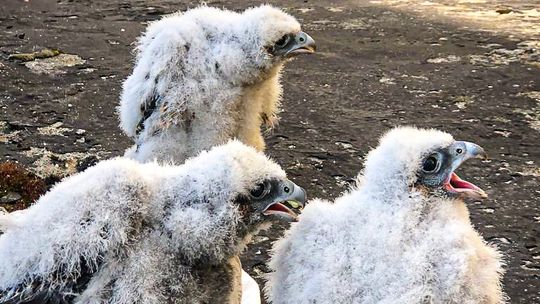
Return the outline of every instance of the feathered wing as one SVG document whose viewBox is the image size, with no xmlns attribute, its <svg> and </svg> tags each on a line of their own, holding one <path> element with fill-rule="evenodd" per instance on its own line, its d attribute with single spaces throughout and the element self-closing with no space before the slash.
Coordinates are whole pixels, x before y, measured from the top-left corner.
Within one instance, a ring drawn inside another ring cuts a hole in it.
<svg viewBox="0 0 540 304">
<path fill-rule="evenodd" d="M 174 14 L 152 23 L 138 41 L 134 71 L 124 82 L 119 110 L 121 127 L 128 136 L 139 139 L 151 136 L 171 126 L 179 127 L 188 130 L 196 115 L 201 115 L 205 112 L 222 112 L 225 103 L 234 101 L 233 95 L 237 96 L 241 88 L 231 88 L 236 80 L 231 77 L 243 62 L 236 62 L 245 55 L 240 42 L 226 40 L 233 25 L 229 14 L 238 15 L 235 13 L 202 7 L 186 15 Z M 211 23 L 207 24 L 208 17 L 203 15 L 206 9 L 213 18 Z M 217 25 L 221 29 L 214 29 Z"/>
<path fill-rule="evenodd" d="M 241 90 L 240 86 L 231 84 L 233 80 L 224 75 L 227 61 L 240 56 L 241 48 L 237 45 L 230 46 L 213 40 L 218 38 L 208 37 L 207 29 L 193 18 L 186 18 L 175 15 L 163 19 L 151 25 L 139 41 L 137 61 L 133 72 L 124 83 L 119 109 L 120 117 L 120 125 L 126 134 L 135 140 L 136 146 L 127 151 L 126 156 L 143 162 L 155 159 L 179 163 L 203 150 L 222 143 L 233 137 L 237 117 L 231 115 Z"/>
<path fill-rule="evenodd" d="M 251 145 L 261 149 L 265 146 L 260 131 L 261 122 L 271 127 L 277 122 L 278 101 L 280 97 L 279 72 L 281 65 L 267 72 L 269 79 L 261 79 L 262 68 L 254 64 L 253 52 L 258 50 L 255 34 L 248 30 L 238 30 L 238 27 L 249 26 L 249 18 L 244 21 L 241 14 L 202 6 L 185 14 L 168 16 L 151 24 L 138 42 L 136 61 L 133 72 L 124 83 L 119 109 L 121 129 L 136 141 L 137 147 L 125 155 L 141 161 L 154 159 L 171 160 L 180 163 L 200 151 L 225 142 L 232 138 L 238 138 Z"/>
<path fill-rule="evenodd" d="M 145 190 L 143 185 L 132 176 L 136 174 L 127 160 L 113 160 L 104 162 L 78 175 L 68 178 L 54 188 L 30 208 L 14 216 L 9 227 L 0 238 L 0 303 L 68 303 L 84 290 L 93 274 L 98 271 L 106 256 L 119 254 L 127 247 L 141 225 Z"/>
<path fill-rule="evenodd" d="M 120 106 L 119 107 L 121 127 L 128 136 L 136 138 L 142 133 L 149 135 L 158 131 L 160 127 L 166 127 L 167 120 L 160 116 L 168 112 L 168 104 L 173 103 L 176 110 L 181 112 L 189 92 L 185 92 L 187 96 L 179 96 L 170 92 L 172 84 L 178 85 L 184 81 L 185 76 L 184 72 L 189 69 L 185 61 L 190 47 L 180 32 L 173 27 L 167 29 L 168 22 L 164 19 L 151 25 L 145 34 L 139 39 L 137 49 L 137 61 L 133 72 L 124 83 Z"/>
<path fill-rule="evenodd" d="M 85 290 L 94 273 L 99 270 L 99 264 L 92 267 L 84 262 L 82 256 L 79 266 L 79 271 L 66 274 L 55 273 L 52 277 L 63 278 L 64 282 L 64 287 L 55 286 L 50 278 L 36 277 L 26 280 L 15 286 L 6 290 L 0 290 L 0 304 L 64 304 L 73 303 L 76 296 Z"/>
</svg>

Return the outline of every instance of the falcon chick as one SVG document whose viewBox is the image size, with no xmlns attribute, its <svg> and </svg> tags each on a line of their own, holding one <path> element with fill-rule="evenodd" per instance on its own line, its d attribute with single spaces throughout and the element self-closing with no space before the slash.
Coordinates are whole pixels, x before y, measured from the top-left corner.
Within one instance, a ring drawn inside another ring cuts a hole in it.
<svg viewBox="0 0 540 304">
<path fill-rule="evenodd" d="M 291 200 L 303 205 L 305 198 L 304 190 L 287 179 L 284 170 L 260 153 L 235 140 L 189 160 L 183 166 L 161 166 L 153 162 L 144 164 L 121 158 L 104 161 L 79 174 L 65 179 L 28 209 L 10 214 L 0 214 L 0 230 L 5 232 L 0 237 L 0 303 L 230 303 L 239 301 L 241 293 L 233 288 L 234 280 L 240 280 L 240 274 L 230 269 L 227 260 L 241 252 L 251 236 L 266 225 L 272 216 L 296 217 L 282 202 Z"/>
<path fill-rule="evenodd" d="M 464 199 L 480 199 L 488 196 L 482 189 L 460 178 L 454 171 L 467 159 L 485 157 L 484 149 L 474 143 L 454 140 L 451 135 L 440 131 L 401 127 L 392 130 L 381 139 L 379 146 L 368 154 L 364 170 L 358 180 L 358 186 L 331 203 L 326 201 L 311 202 L 285 236 L 275 244 L 270 266 L 274 271 L 266 287 L 267 295 L 273 304 L 290 303 L 472 303 L 502 303 L 505 297 L 501 289 L 501 258 L 496 249 L 488 245 L 472 226 Z"/>
<path fill-rule="evenodd" d="M 295 18 L 274 7 L 264 5 L 248 9 L 241 13 L 204 6 L 168 16 L 150 25 L 138 41 L 136 63 L 133 72 L 124 83 L 119 110 L 122 130 L 137 142 L 125 155 L 138 161 L 171 160 L 179 163 L 201 151 L 235 138 L 262 151 L 265 146 L 261 131 L 261 125 L 271 126 L 275 124 L 281 95 L 280 74 L 284 64 L 295 55 L 315 52 L 315 41 L 303 31 Z"/>
</svg>

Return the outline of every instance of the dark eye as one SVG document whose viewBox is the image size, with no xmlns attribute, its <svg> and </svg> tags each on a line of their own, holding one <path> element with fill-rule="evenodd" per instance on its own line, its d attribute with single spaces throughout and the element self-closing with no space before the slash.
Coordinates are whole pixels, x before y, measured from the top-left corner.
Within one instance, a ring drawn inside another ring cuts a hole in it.
<svg viewBox="0 0 540 304">
<path fill-rule="evenodd" d="M 251 194 L 252 198 L 259 199 L 265 196 L 267 192 L 264 190 L 266 190 L 265 185 L 264 183 L 259 183 L 255 188 L 250 191 L 250 196 Z"/>
<path fill-rule="evenodd" d="M 438 160 L 434 156 L 430 156 L 424 161 L 422 169 L 426 172 L 433 172 L 437 167 Z"/>
<path fill-rule="evenodd" d="M 463 150 L 460 148 L 459 148 L 456 150 L 457 154 L 462 154 Z"/>
<path fill-rule="evenodd" d="M 286 46 L 289 41 L 290 38 L 289 35 L 283 35 L 277 42 L 276 40 L 275 46 L 278 48 L 282 48 Z"/>
</svg>

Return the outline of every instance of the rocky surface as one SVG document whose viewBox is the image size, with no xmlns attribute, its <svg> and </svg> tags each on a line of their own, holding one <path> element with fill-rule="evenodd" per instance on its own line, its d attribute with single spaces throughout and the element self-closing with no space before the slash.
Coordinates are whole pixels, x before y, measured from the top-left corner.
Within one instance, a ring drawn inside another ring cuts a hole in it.
<svg viewBox="0 0 540 304">
<path fill-rule="evenodd" d="M 469 204 L 473 223 L 488 241 L 497 245 L 504 254 L 507 265 L 504 285 L 512 303 L 540 303 L 540 83 L 538 6 L 532 1 L 513 1 L 510 7 L 502 1 L 446 1 L 342 1 L 310 0 L 302 1 L 281 0 L 272 2 L 299 18 L 307 31 L 318 41 L 318 55 L 302 57 L 289 64 L 283 79 L 285 91 L 281 124 L 267 138 L 269 154 L 287 169 L 293 180 L 306 187 L 311 197 L 333 198 L 345 190 L 362 167 L 363 157 L 384 131 L 395 125 L 406 124 L 438 128 L 451 132 L 456 138 L 474 141 L 485 147 L 491 157 L 489 161 L 469 163 L 459 173 L 482 186 L 491 197 L 485 202 Z M 102 159 L 121 154 L 131 141 L 119 131 L 115 109 L 122 83 L 132 67 L 132 43 L 148 22 L 164 14 L 195 6 L 186 2 L 156 0 L 147 5 L 142 1 L 86 1 L 50 0 L 32 1 L 4 0 L 0 6 L 0 154 L 1 161 L 18 161 L 50 184 L 58 178 L 83 169 Z M 243 259 L 244 267 L 262 283 L 269 245 L 281 234 L 282 224 L 280 228 L 266 232 L 257 237 Z M 61 50 L 62 55 L 26 61 L 9 58 L 11 54 L 36 52 L 45 49 Z M 244 0 L 206 1 L 210 5 L 238 9 L 246 7 Z M 11 199 L 18 194 L 9 189 Z"/>
</svg>

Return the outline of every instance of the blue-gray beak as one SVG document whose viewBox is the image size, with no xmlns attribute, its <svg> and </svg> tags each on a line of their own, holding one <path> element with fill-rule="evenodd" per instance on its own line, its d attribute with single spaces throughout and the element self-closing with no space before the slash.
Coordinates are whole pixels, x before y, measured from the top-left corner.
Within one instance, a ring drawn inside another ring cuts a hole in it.
<svg viewBox="0 0 540 304">
<path fill-rule="evenodd" d="M 298 210 L 298 212 L 303 209 L 307 202 L 305 190 L 301 187 L 289 180 L 285 180 L 277 184 L 278 189 L 275 189 L 280 193 L 273 200 L 266 208 L 263 213 L 267 215 L 274 215 L 287 220 L 293 221 L 297 221 L 297 214 L 290 209 Z"/>
<path fill-rule="evenodd" d="M 445 190 L 462 198 L 481 199 L 487 198 L 487 194 L 480 188 L 472 183 L 462 179 L 454 172 L 462 163 L 470 159 L 475 158 L 487 159 L 487 155 L 483 148 L 476 144 L 464 141 L 457 141 L 449 147 L 449 152 L 452 158 L 452 164 L 451 173 L 445 182 L 444 185 Z"/>
</svg>

